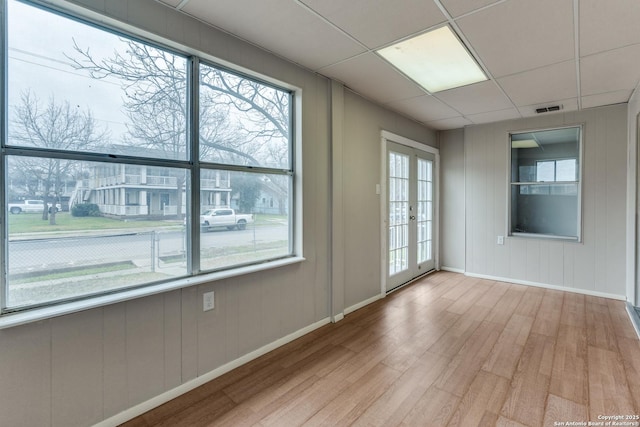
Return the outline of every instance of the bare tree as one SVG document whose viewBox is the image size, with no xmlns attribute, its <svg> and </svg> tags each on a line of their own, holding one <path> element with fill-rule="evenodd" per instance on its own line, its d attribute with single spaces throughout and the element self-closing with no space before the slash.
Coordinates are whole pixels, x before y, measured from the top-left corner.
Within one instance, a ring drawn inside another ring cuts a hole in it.
<svg viewBox="0 0 640 427">
<path fill-rule="evenodd" d="M 16 107 L 10 134 L 11 143 L 22 146 L 60 150 L 85 151 L 106 140 L 107 134 L 96 127 L 95 121 L 90 111 L 81 111 L 76 107 L 72 107 L 68 101 L 57 103 L 53 97 L 43 106 L 36 96 L 27 91 L 21 94 L 21 103 Z M 73 174 L 74 161 L 56 158 L 25 157 L 12 157 L 13 174 L 22 182 L 30 193 L 43 199 L 43 220 L 49 219 L 50 224 L 55 224 L 55 208 L 48 212 L 48 201 L 54 208 L 60 199 L 66 181 Z"/>
<path fill-rule="evenodd" d="M 284 167 L 289 166 L 290 98 L 289 93 L 249 79 L 204 64 L 200 66 L 199 122 L 199 138 L 200 158 L 207 161 L 245 165 Z M 185 59 L 160 49 L 130 40 L 122 39 L 123 48 L 107 58 L 98 58 L 87 48 L 82 48 L 74 41 L 74 53 L 66 56 L 73 62 L 75 68 L 87 71 L 92 78 L 102 79 L 115 77 L 121 81 L 125 93 L 124 106 L 130 122 L 127 126 L 128 138 L 133 142 L 164 152 L 174 158 L 184 158 L 188 125 L 186 98 L 187 70 Z M 287 184 L 281 185 L 279 179 L 268 188 L 282 198 L 288 194 Z"/>
</svg>

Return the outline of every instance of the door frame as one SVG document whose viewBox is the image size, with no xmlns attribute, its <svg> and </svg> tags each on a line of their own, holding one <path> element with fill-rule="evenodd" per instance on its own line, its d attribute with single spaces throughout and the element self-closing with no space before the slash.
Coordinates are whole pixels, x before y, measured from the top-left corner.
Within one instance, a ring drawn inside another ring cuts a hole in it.
<svg viewBox="0 0 640 427">
<path fill-rule="evenodd" d="M 434 234 L 433 245 L 435 268 L 437 272 L 440 268 L 440 251 L 439 236 L 440 226 L 439 215 L 440 193 L 440 160 L 439 149 L 427 145 L 393 133 L 382 129 L 381 134 L 381 166 L 380 201 L 380 212 L 381 262 L 381 298 L 387 295 L 386 285 L 388 272 L 388 241 L 387 230 L 388 226 L 387 193 L 388 169 L 387 160 L 388 141 L 409 147 L 410 148 L 429 153 L 434 155 L 435 159 L 434 166 L 434 223 L 433 234 Z M 401 286 L 393 290 L 403 288 Z"/>
</svg>

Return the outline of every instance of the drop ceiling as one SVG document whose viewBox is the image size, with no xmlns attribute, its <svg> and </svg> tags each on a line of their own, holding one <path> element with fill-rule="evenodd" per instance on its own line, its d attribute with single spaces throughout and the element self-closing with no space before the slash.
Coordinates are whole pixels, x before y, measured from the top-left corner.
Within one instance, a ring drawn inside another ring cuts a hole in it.
<svg viewBox="0 0 640 427">
<path fill-rule="evenodd" d="M 560 104 L 564 112 L 628 101 L 640 80 L 640 1 L 634 0 L 358 0 L 159 0 L 165 4 L 311 70 L 336 80 L 365 97 L 436 129 L 452 129 L 469 125 L 537 115 L 536 108 Z M 443 25 L 452 27 L 489 76 L 488 81 L 430 94 L 399 72 L 375 52 L 379 49 Z"/>
</svg>

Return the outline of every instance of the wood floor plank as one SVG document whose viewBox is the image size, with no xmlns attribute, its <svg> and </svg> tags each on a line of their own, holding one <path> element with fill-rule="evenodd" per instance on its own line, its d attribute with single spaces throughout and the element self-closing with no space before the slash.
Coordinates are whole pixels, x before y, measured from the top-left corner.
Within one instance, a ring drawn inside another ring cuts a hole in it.
<svg viewBox="0 0 640 427">
<path fill-rule="evenodd" d="M 639 337 L 638 336 L 632 324 L 626 309 L 626 303 L 623 301 L 608 299 L 607 304 L 612 322 L 614 326 L 614 330 L 617 336 L 634 339 Z"/>
<path fill-rule="evenodd" d="M 491 286 L 489 290 L 476 301 L 476 305 L 484 307 L 491 308 L 495 307 L 498 302 L 504 295 L 510 287 L 508 283 L 493 281 L 495 282 L 491 282 Z"/>
<path fill-rule="evenodd" d="M 325 406 L 351 384 L 344 381 L 334 372 L 328 376 L 317 381 L 311 386 L 280 405 L 260 420 L 260 425 L 267 426 L 300 425 L 303 423 L 319 410 Z"/>
<path fill-rule="evenodd" d="M 500 416 L 497 421 L 495 425 L 495 427 L 530 427 L 512 420 L 506 418 L 502 416 Z"/>
<path fill-rule="evenodd" d="M 602 349 L 598 347 L 588 346 L 588 357 L 589 371 L 588 369 L 590 414 L 591 419 L 596 420 L 599 415 L 633 415 L 635 410 L 629 388 L 625 370 L 619 353 Z"/>
<path fill-rule="evenodd" d="M 381 426 L 398 425 L 408 414 L 420 398 L 434 382 L 449 363 L 450 359 L 430 352 L 426 352 L 410 366 L 398 380 L 363 413 L 353 426 Z"/>
<path fill-rule="evenodd" d="M 437 426 L 456 425 L 512 427 L 553 425 L 556 420 L 596 419 L 600 415 L 640 413 L 640 343 L 628 318 L 624 302 L 558 291 L 533 288 L 442 272 L 431 275 L 349 315 L 341 322 L 324 326 L 126 423 L 125 427 L 259 426 L 340 425 L 371 426 Z"/>
<path fill-rule="evenodd" d="M 531 332 L 539 335 L 543 335 L 551 337 L 555 337 L 559 326 L 563 303 L 565 293 L 553 290 L 545 290 L 539 309 L 532 327 Z"/>
<path fill-rule="evenodd" d="M 335 370 L 343 381 L 352 382 L 359 380 L 362 375 L 366 374 L 371 368 L 385 359 L 398 347 L 399 341 L 393 337 L 385 337 L 386 339 L 380 340 L 367 347 L 348 360 L 342 365 Z M 330 375 L 334 375 L 333 371 Z"/>
<path fill-rule="evenodd" d="M 630 338 L 618 337 L 618 342 L 620 354 L 622 358 L 626 377 L 633 399 L 635 407 L 635 414 L 640 414 L 640 340 L 636 337 Z"/>
<path fill-rule="evenodd" d="M 460 398 L 432 385 L 420 398 L 411 411 L 399 425 L 403 427 L 428 426 L 446 426 L 457 406 Z"/>
<path fill-rule="evenodd" d="M 551 381 L 549 392 L 560 397 L 571 400 L 576 403 L 586 405 L 588 404 L 587 349 L 587 336 L 585 328 L 581 328 L 567 325 L 560 325 L 554 357 Z"/>
<path fill-rule="evenodd" d="M 554 423 L 560 423 L 569 421 L 578 422 L 598 421 L 598 418 L 589 418 L 587 406 L 572 401 L 553 394 L 549 394 L 545 411 L 544 425 L 547 426 L 559 425 Z"/>
<path fill-rule="evenodd" d="M 523 297 L 515 311 L 520 315 L 535 318 L 538 312 L 541 303 L 545 293 L 545 289 L 534 287 L 527 288 Z"/>
<path fill-rule="evenodd" d="M 304 425 L 309 427 L 318 426 L 323 426 L 350 425 L 358 419 L 363 412 L 377 399 L 400 377 L 401 373 L 382 364 L 378 364 L 365 376 L 362 377 L 347 388 L 305 422 Z"/>
<path fill-rule="evenodd" d="M 324 377 L 334 370 L 343 365 L 346 361 L 355 356 L 355 353 L 341 347 L 334 347 L 329 353 L 325 353 L 312 360 L 309 364 L 303 366 L 299 369 L 284 377 L 278 382 L 274 383 L 268 388 L 262 389 L 264 392 L 255 393 L 241 403 L 248 405 L 254 411 L 258 413 L 278 399 L 292 390 L 300 388 L 300 384 L 306 383 L 311 378 L 319 379 Z"/>
<path fill-rule="evenodd" d="M 149 422 L 155 427 L 172 427 L 180 423 L 185 426 L 201 427 L 208 426 L 218 418 L 227 413 L 237 406 L 227 395 L 220 391 L 210 396 L 206 399 L 200 401 L 181 412 L 163 419 L 158 422 Z"/>
<path fill-rule="evenodd" d="M 458 314 L 463 314 L 469 310 L 476 302 L 479 298 L 491 289 L 490 282 L 477 280 L 473 283 L 472 287 L 465 292 L 465 293 L 455 300 L 455 302 L 448 307 L 447 311 Z"/>
<path fill-rule="evenodd" d="M 249 376 L 245 377 L 223 389 L 226 394 L 237 403 L 244 401 L 263 390 L 272 387 L 293 374 L 306 364 L 313 363 L 316 358 L 321 358 L 331 352 L 335 347 L 330 345 L 326 345 L 317 349 L 315 353 L 310 353 L 306 358 L 301 360 L 295 365 L 291 365 L 287 368 L 282 367 L 279 363 L 273 363 Z"/>
<path fill-rule="evenodd" d="M 383 364 L 403 372 L 411 366 L 439 339 L 453 326 L 460 316 L 452 313 L 443 313 L 440 318 L 432 323 L 421 328 L 421 330 L 412 337 L 407 338 L 404 345 L 399 346 L 383 360 Z"/>
<path fill-rule="evenodd" d="M 487 321 L 506 325 L 520 303 L 525 293 L 526 288 L 523 286 L 512 285 L 509 288 L 492 309 L 486 318 Z"/>
<path fill-rule="evenodd" d="M 608 306 L 597 303 L 597 299 L 593 297 L 587 297 L 585 305 L 586 329 L 589 345 L 613 351 L 617 351 L 617 343 L 615 331 L 609 312 Z"/>
<path fill-rule="evenodd" d="M 475 330 L 481 323 L 481 321 L 477 321 L 465 316 L 461 316 L 438 340 L 429 347 L 432 352 L 446 356 L 451 357 L 455 356 L 459 350 L 463 347 L 469 336 L 471 336 Z"/>
<path fill-rule="evenodd" d="M 526 425 L 541 425 L 543 421 L 545 404 L 548 391 L 552 367 L 555 339 L 541 335 L 530 334 L 512 382 L 510 392 L 501 412 L 503 416 Z"/>
<path fill-rule="evenodd" d="M 586 324 L 585 301 L 585 295 L 574 293 L 565 293 L 560 320 L 560 323 L 572 326 L 581 327 Z"/>
<path fill-rule="evenodd" d="M 460 299 L 466 293 L 472 290 L 479 279 L 470 277 L 464 277 L 461 281 L 456 284 L 458 285 L 454 287 L 452 286 L 447 292 L 442 295 L 443 298 L 445 298 L 456 301 Z"/>
<path fill-rule="evenodd" d="M 483 322 L 467 340 L 465 344 L 452 360 L 436 382 L 436 386 L 461 398 L 466 392 L 494 346 L 500 334 L 500 327 L 496 324 L 488 322 Z"/>
<path fill-rule="evenodd" d="M 534 322 L 534 318 L 517 313 L 512 316 L 502 332 L 482 368 L 484 370 L 499 375 L 508 379 L 512 378 Z"/>
<path fill-rule="evenodd" d="M 494 420 L 497 419 L 510 387 L 509 380 L 494 374 L 483 371 L 479 371 L 468 390 L 460 401 L 457 409 L 447 426 L 452 427 L 461 427 L 479 425 L 487 422 L 488 419 Z M 485 412 L 495 415 L 491 416 Z"/>
</svg>

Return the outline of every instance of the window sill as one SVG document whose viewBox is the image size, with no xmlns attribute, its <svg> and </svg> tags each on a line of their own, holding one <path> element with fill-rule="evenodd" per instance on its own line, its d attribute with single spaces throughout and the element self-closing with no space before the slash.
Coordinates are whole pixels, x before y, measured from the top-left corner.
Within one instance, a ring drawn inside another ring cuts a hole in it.
<svg viewBox="0 0 640 427">
<path fill-rule="evenodd" d="M 538 238 L 541 239 L 558 240 L 568 242 L 580 243 L 580 239 L 576 237 L 565 236 L 545 234 L 530 233 L 522 232 L 511 232 L 510 237 Z"/>
<path fill-rule="evenodd" d="M 0 330 L 29 323 L 46 320 L 51 318 L 122 302 L 188 287 L 253 273 L 302 262 L 306 258 L 299 256 L 295 256 L 270 262 L 196 276 L 180 279 L 167 283 L 163 283 L 101 296 L 93 297 L 88 299 L 6 314 L 0 317 Z"/>
</svg>

